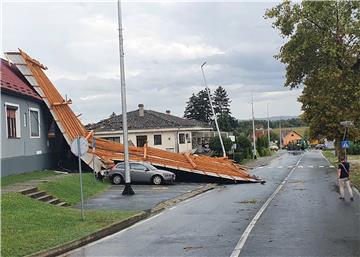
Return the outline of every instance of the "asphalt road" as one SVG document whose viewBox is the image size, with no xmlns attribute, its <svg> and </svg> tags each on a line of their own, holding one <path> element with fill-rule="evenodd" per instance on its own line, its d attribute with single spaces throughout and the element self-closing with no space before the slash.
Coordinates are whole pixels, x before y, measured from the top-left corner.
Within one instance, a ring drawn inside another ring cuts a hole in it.
<svg viewBox="0 0 360 257">
<path fill-rule="evenodd" d="M 286 154 L 275 160 L 269 165 L 256 169 L 254 173 L 263 177 L 268 181 L 265 185 L 253 184 L 226 185 L 186 201 L 151 218 L 113 235 L 71 252 L 65 256 L 230 256 L 247 226 L 264 203 L 286 177 L 293 168 L 294 170 L 285 186 L 278 193 L 255 225 L 241 252 L 241 256 L 342 256 L 346 255 L 359 256 L 359 199 L 357 195 L 354 202 L 343 202 L 337 199 L 335 179 L 336 173 L 335 169 L 330 167 L 318 152 L 307 152 L 295 170 L 294 166 L 299 161 L 300 155 Z"/>
<path fill-rule="evenodd" d="M 133 184 L 132 187 L 136 194 L 132 196 L 127 196 L 121 195 L 124 189 L 124 185 L 114 185 L 103 193 L 99 194 L 84 202 L 84 208 L 87 209 L 119 210 L 126 211 L 126 210 L 133 211 L 141 211 L 151 209 L 161 202 L 178 196 L 206 186 L 206 184 L 196 183 L 176 183 L 172 184 L 164 185 L 155 186 L 157 185 L 139 184 Z M 80 208 L 80 204 L 74 207 Z"/>
</svg>

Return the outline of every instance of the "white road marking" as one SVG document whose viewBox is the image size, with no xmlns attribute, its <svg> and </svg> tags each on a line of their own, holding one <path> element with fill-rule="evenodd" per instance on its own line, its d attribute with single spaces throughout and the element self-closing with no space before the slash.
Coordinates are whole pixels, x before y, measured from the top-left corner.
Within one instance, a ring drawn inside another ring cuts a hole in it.
<svg viewBox="0 0 360 257">
<path fill-rule="evenodd" d="M 298 166 L 298 168 L 303 168 L 303 166 Z"/>
<path fill-rule="evenodd" d="M 283 168 L 283 166 L 279 166 L 278 168 Z"/>
<path fill-rule="evenodd" d="M 319 165 L 319 168 L 323 168 L 325 167 L 321 165 L 320 167 Z"/>
<path fill-rule="evenodd" d="M 265 167 L 261 166 L 256 169 L 261 169 Z"/>
<path fill-rule="evenodd" d="M 313 168 L 315 167 L 311 165 L 309 166 L 307 167 L 309 168 Z"/>
<path fill-rule="evenodd" d="M 291 165 L 289 166 L 287 167 L 289 168 L 293 168 L 295 166 Z"/>
<path fill-rule="evenodd" d="M 332 165 L 328 166 L 331 168 L 335 168 L 336 167 Z"/>
<path fill-rule="evenodd" d="M 293 169 L 292 169 L 284 180 L 277 188 L 260 209 L 246 228 L 244 232 L 240 238 L 237 244 L 230 257 L 238 257 L 240 254 L 244 246 L 247 239 L 250 234 L 256 223 L 260 218 L 262 214 L 266 209 L 270 203 L 275 197 L 277 194 L 282 188 L 298 165 L 302 159 L 304 155 L 302 155 Z"/>
</svg>

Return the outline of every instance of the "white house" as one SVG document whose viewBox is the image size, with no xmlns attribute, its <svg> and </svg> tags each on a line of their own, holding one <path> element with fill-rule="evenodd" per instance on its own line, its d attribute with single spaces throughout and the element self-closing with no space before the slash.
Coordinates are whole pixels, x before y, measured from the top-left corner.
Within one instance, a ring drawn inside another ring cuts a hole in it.
<svg viewBox="0 0 360 257">
<path fill-rule="evenodd" d="M 193 152 L 209 141 L 207 137 L 213 136 L 213 130 L 211 126 L 197 121 L 181 118 L 170 114 L 170 110 L 163 113 L 150 110 L 145 110 L 143 104 L 138 104 L 139 109 L 127 113 L 128 123 L 128 138 L 131 144 L 138 147 L 143 147 L 147 141 L 148 146 L 157 148 L 173 152 Z M 89 124 L 86 128 L 94 130 L 95 136 L 118 142 L 123 143 L 122 115 L 114 115 L 95 124 Z"/>
</svg>

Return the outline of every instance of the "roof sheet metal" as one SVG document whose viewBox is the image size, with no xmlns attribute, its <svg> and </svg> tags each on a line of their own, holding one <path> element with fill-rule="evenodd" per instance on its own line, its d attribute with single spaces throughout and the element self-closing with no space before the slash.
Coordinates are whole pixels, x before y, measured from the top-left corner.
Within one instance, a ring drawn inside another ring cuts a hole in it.
<svg viewBox="0 0 360 257">
<path fill-rule="evenodd" d="M 203 156 L 186 155 L 178 153 L 174 153 L 150 147 L 129 147 L 130 160 L 139 161 L 146 161 L 158 166 L 167 167 L 181 171 L 203 174 L 210 176 L 224 178 L 233 180 L 252 181 L 256 181 L 256 177 L 249 175 L 246 170 L 242 167 L 233 163 L 233 161 L 225 158 L 214 158 Z M 24 52 L 19 50 L 18 57 L 12 53 L 11 58 L 19 62 L 25 61 L 28 68 L 39 86 L 34 89 L 44 95 L 44 99 L 56 121 L 68 144 L 71 144 L 72 140 L 79 136 L 87 137 L 90 142 L 90 146 L 92 142 L 91 132 L 85 129 L 68 104 L 62 97 L 43 71 L 46 67 L 42 65 L 37 61 L 31 58 Z M 124 149 L 122 144 L 98 138 L 97 137 L 95 153 L 95 170 L 99 170 L 101 166 L 104 167 L 116 160 L 123 160 L 123 155 Z M 88 153 L 81 158 L 92 168 L 92 156 L 93 149 L 90 148 Z"/>
</svg>

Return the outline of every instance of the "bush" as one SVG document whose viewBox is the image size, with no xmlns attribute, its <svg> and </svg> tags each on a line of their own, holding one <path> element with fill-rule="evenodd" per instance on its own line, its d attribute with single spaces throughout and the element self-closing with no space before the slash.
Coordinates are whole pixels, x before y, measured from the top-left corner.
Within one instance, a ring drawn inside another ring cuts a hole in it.
<svg viewBox="0 0 360 257">
<path fill-rule="evenodd" d="M 221 155 L 223 154 L 221 144 L 218 136 L 211 138 L 209 145 L 210 149 L 214 151 L 217 155 Z M 226 152 L 230 151 L 233 144 L 234 143 L 230 140 L 232 139 L 222 137 L 223 142 L 224 146 Z"/>
<path fill-rule="evenodd" d="M 353 155 L 360 155 L 360 143 L 359 141 L 355 141 L 352 145 L 351 143 L 349 150 L 348 148 L 348 154 Z"/>
</svg>

